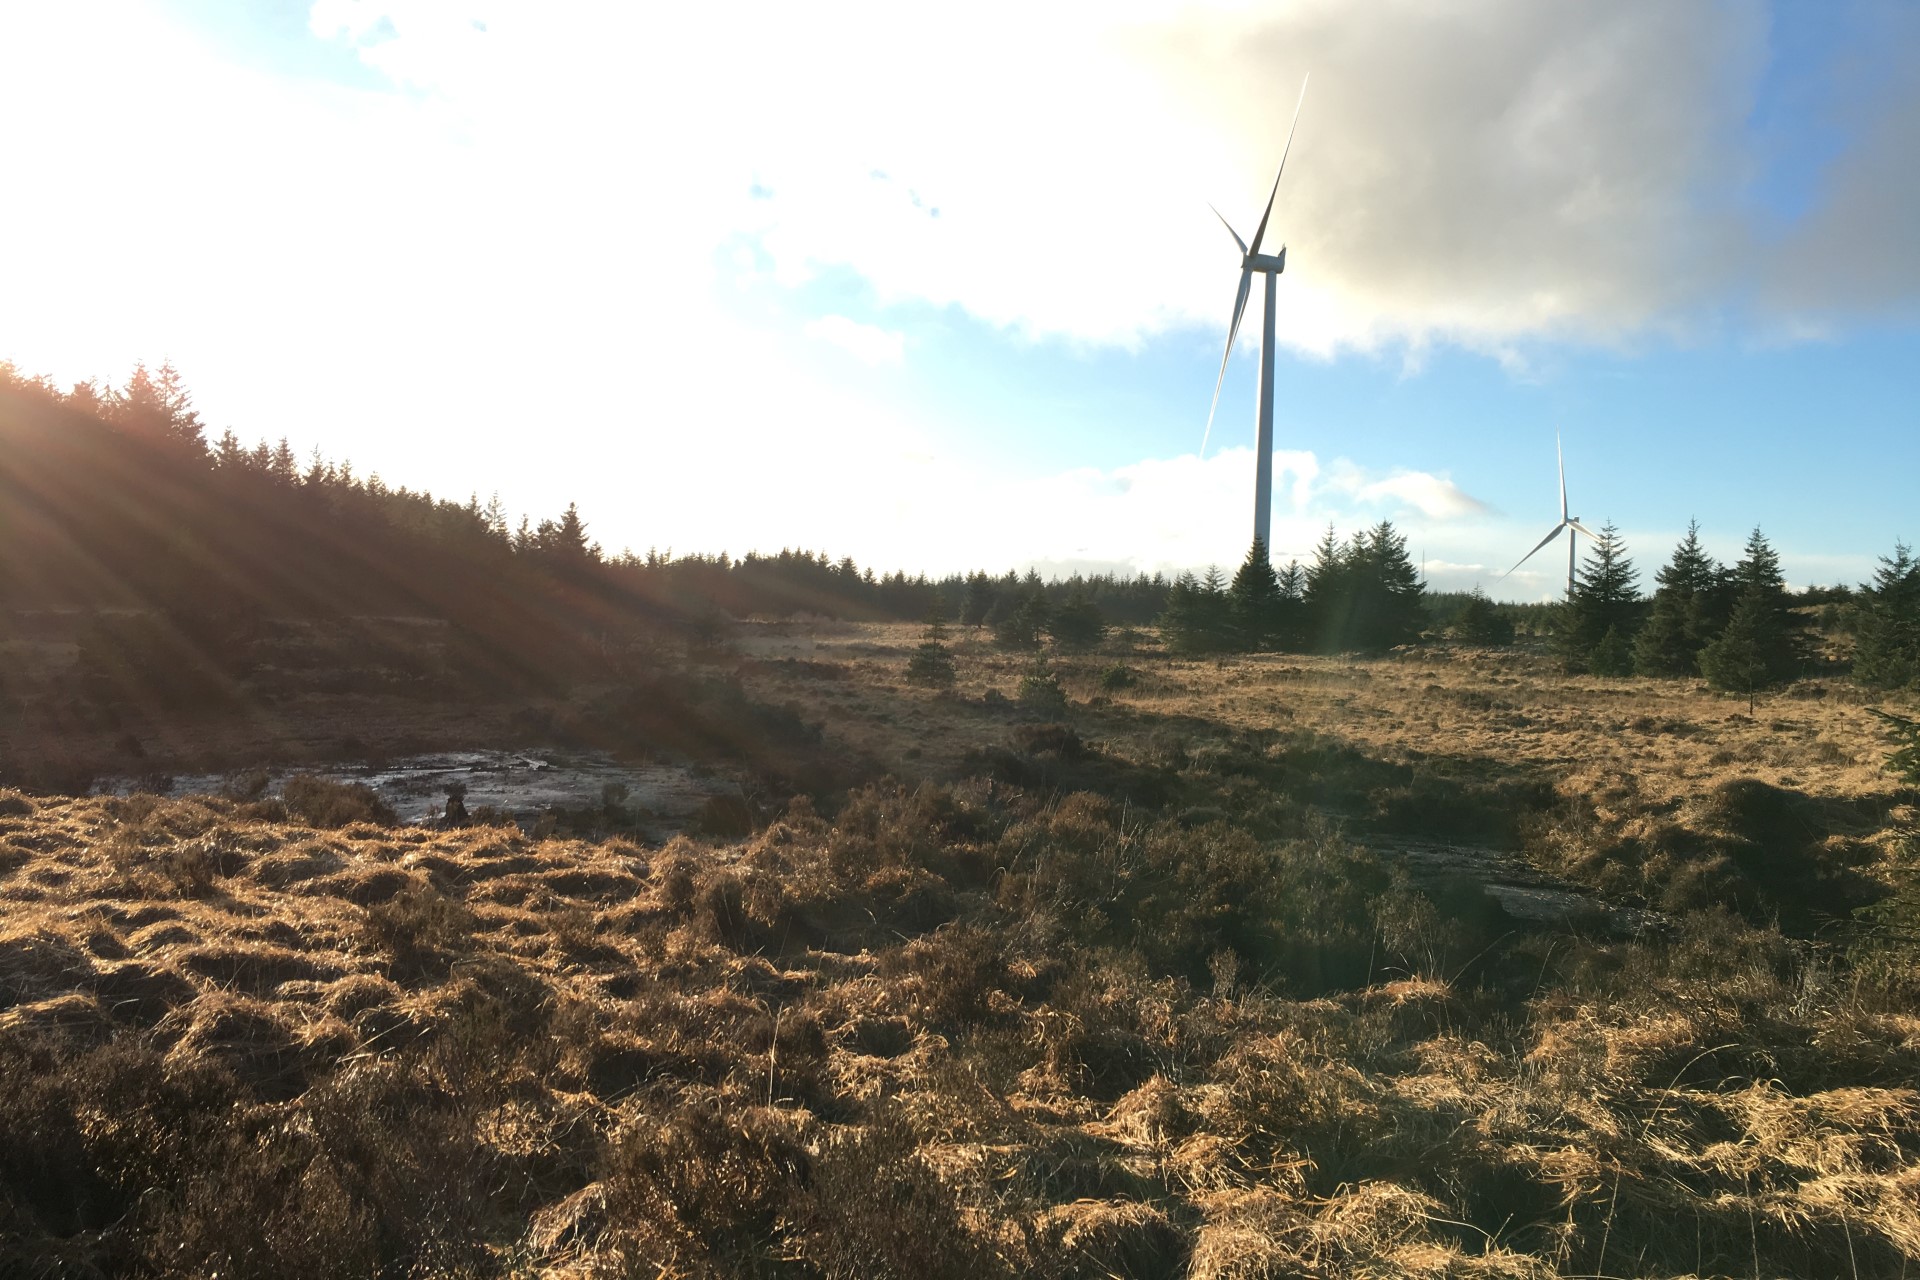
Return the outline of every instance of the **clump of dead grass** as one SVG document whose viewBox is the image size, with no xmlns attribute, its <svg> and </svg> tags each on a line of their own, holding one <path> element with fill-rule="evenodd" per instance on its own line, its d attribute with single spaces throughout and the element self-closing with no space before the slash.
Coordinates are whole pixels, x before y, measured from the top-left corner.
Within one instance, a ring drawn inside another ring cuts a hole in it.
<svg viewBox="0 0 1920 1280">
<path fill-rule="evenodd" d="M 1414 775 L 1292 737 L 1240 734 L 1169 752 L 1166 808 L 1120 794 L 1026 791 L 1002 781 L 874 786 L 833 802 L 791 804 L 735 844 L 536 841 L 495 829 L 400 833 L 359 822 L 318 836 L 229 800 L 50 800 L 4 819 L 28 857 L 0 872 L 0 1131 L 26 1140 L 0 1144 L 0 1269 L 265 1275 L 461 1274 L 998 1275 L 1555 1275 L 1649 1273 L 1893 1274 L 1920 1255 L 1913 1209 L 1920 1152 L 1920 1023 L 1902 994 L 1851 983 L 1844 956 L 1727 913 L 1684 915 L 1640 939 L 1527 930 L 1403 877 L 1305 811 L 1262 810 L 1259 791 L 1291 784 L 1362 802 Z M 1133 760 L 1038 736 L 1015 749 L 1111 783 Z M 184 846 L 206 873 L 176 883 L 157 867 Z M 1272 825 L 1179 815 L 1193 797 Z"/>
</svg>

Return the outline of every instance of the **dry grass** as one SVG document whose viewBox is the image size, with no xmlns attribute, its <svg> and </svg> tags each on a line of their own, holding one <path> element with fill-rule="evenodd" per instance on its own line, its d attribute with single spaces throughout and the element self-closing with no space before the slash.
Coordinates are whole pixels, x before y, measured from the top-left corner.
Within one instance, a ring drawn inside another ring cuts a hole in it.
<svg viewBox="0 0 1920 1280">
<path fill-rule="evenodd" d="M 1920 1006 L 1910 988 L 1858 981 L 1839 950 L 1774 929 L 1772 894 L 1855 891 L 1890 873 L 1904 794 L 1875 769 L 1878 738 L 1842 696 L 1784 699 L 1751 721 L 1692 689 L 1554 678 L 1524 657 L 1428 654 L 1368 664 L 1261 659 L 1196 665 L 1131 654 L 1140 682 L 1089 707 L 1113 654 L 1062 664 L 1072 729 L 1029 727 L 1005 704 L 1025 665 L 959 641 L 961 684 L 939 695 L 905 685 L 912 630 L 844 627 L 806 639 L 805 668 L 768 649 L 745 672 L 752 692 L 827 725 L 827 749 L 889 761 L 914 781 L 792 801 L 742 839 L 540 840 L 509 829 L 408 830 L 320 803 L 314 821 L 238 800 L 0 795 L 0 1274 L 724 1276 L 1892 1276 L 1920 1260 Z M 1634 937 L 1523 926 L 1465 888 L 1412 879 L 1353 839 L 1380 832 L 1499 843 L 1675 912 L 1663 929 Z M 1736 888 L 1728 911 L 1686 900 L 1701 885 Z"/>
<path fill-rule="evenodd" d="M 1111 759 L 1185 774 L 1233 772 L 1331 813 L 1357 836 L 1398 835 L 1511 851 L 1625 902 L 1676 912 L 1725 903 L 1756 916 L 1782 913 L 1789 932 L 1812 933 L 1873 898 L 1878 865 L 1897 853 L 1898 832 L 1920 817 L 1920 797 L 1883 770 L 1886 744 L 1863 691 L 1843 681 L 1803 680 L 1746 713 L 1746 704 L 1712 694 L 1702 682 L 1565 676 L 1550 657 L 1518 651 L 1439 647 L 1376 660 L 1261 654 L 1202 660 L 1169 659 L 1149 649 L 1060 658 L 1053 664 L 1073 702 L 1070 722 Z M 902 773 L 937 779 L 974 771 L 1022 717 L 1013 700 L 1029 661 L 965 632 L 954 640 L 960 677 L 953 690 L 930 694 L 903 679 L 914 627 L 872 625 L 788 640 L 806 646 L 807 671 L 834 670 L 836 678 L 786 676 L 779 662 L 760 663 L 763 694 L 791 701 L 870 757 Z M 1242 823 L 1251 817 L 1246 799 L 1207 785 L 1203 799 Z M 1099 790 L 1161 804 L 1171 798 L 1127 782 L 1092 780 Z M 1140 676 L 1129 688 L 1107 688 L 1101 677 L 1120 658 Z M 1090 781 L 1070 770 L 1014 781 L 1068 788 Z M 1779 883 L 1773 873 L 1790 861 L 1798 877 Z M 1248 765 L 1248 752 L 1265 757 L 1266 769 Z"/>
<path fill-rule="evenodd" d="M 1377 758 L 1417 760 L 1435 757 L 1549 771 L 1556 787 L 1591 801 L 1603 821 L 1670 811 L 1724 779 L 1741 776 L 1818 795 L 1892 799 L 1898 790 L 1882 770 L 1884 736 L 1862 707 L 1876 700 L 1842 680 L 1810 680 L 1788 687 L 1747 715 L 1745 702 L 1712 694 L 1702 682 L 1566 676 L 1551 658 L 1518 651 L 1439 647 L 1371 661 L 1272 653 L 1201 660 L 1170 659 L 1149 651 L 1057 658 L 1053 664 L 1088 722 L 1129 747 L 1168 719 L 1199 728 L 1261 732 L 1306 729 L 1335 736 Z M 804 640 L 811 667 L 845 666 L 853 679 L 792 678 L 785 690 L 886 761 L 900 760 L 925 729 L 941 730 L 929 748 L 956 749 L 952 733 L 981 722 L 968 709 L 993 691 L 1011 700 L 1030 659 L 994 650 L 982 636 L 962 632 L 953 640 L 961 678 L 951 694 L 913 690 L 903 676 L 918 628 L 870 624 Z M 1123 657 L 1142 677 L 1130 688 L 1103 689 L 1100 677 Z M 777 677 L 781 666 L 768 662 L 760 670 Z"/>
</svg>

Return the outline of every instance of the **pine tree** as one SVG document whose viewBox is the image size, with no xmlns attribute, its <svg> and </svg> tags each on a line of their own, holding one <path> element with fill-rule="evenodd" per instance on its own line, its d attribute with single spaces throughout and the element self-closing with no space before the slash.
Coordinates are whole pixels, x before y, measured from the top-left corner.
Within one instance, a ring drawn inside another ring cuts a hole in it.
<svg viewBox="0 0 1920 1280">
<path fill-rule="evenodd" d="M 1634 668 L 1642 675 L 1679 678 L 1697 671 L 1697 649 L 1690 641 L 1688 630 L 1690 602 L 1686 599 L 1666 592 L 1655 596 L 1646 620 L 1633 641 Z"/>
<path fill-rule="evenodd" d="M 1315 548 L 1312 562 L 1306 567 L 1303 597 L 1305 605 L 1308 647 L 1323 652 L 1336 652 L 1343 648 L 1353 601 L 1348 586 L 1350 577 L 1348 556 L 1331 523 Z"/>
<path fill-rule="evenodd" d="M 1304 592 L 1307 635 L 1312 647 L 1324 652 L 1377 651 L 1417 641 L 1425 621 L 1424 585 L 1406 552 L 1405 538 L 1388 522 L 1383 522 L 1342 545 L 1331 525 L 1316 548 L 1313 562 L 1305 570 Z"/>
<path fill-rule="evenodd" d="M 948 687 L 955 683 L 957 676 L 955 660 L 945 644 L 937 639 L 928 639 L 921 642 L 909 660 L 906 676 L 910 683 L 934 687 Z"/>
<path fill-rule="evenodd" d="M 1195 615 L 1195 601 L 1198 591 L 1197 578 L 1190 572 L 1182 572 L 1170 586 L 1157 625 L 1169 652 L 1182 654 L 1192 652 L 1190 641 L 1192 635 Z"/>
<path fill-rule="evenodd" d="M 1635 582 L 1637 575 L 1614 525 L 1606 523 L 1581 568 L 1571 595 L 1563 607 L 1565 620 L 1560 638 L 1563 661 L 1570 672 L 1593 670 L 1600 674 L 1629 674 L 1630 652 L 1625 646 L 1638 621 L 1639 597 Z M 1593 653 L 1611 632 L 1619 654 L 1610 649 L 1605 663 L 1615 669 L 1599 673 L 1593 665 Z"/>
<path fill-rule="evenodd" d="M 1355 571 L 1359 581 L 1362 602 L 1356 648 L 1377 651 L 1417 641 L 1425 619 L 1424 586 L 1406 551 L 1406 538 L 1395 531 L 1391 522 L 1383 521 L 1367 534 L 1355 539 Z"/>
<path fill-rule="evenodd" d="M 217 470 L 228 475 L 238 474 L 248 468 L 248 457 L 235 433 L 229 428 L 224 430 L 215 445 L 213 452 L 213 463 Z"/>
<path fill-rule="evenodd" d="M 1037 654 L 1029 671 L 1023 675 L 1016 693 L 1016 700 L 1026 710 L 1057 719 L 1067 711 L 1068 700 L 1055 672 L 1051 668 L 1044 654 Z"/>
<path fill-rule="evenodd" d="M 1777 652 L 1782 640 L 1778 622 L 1763 591 L 1752 588 L 1742 595 L 1725 630 L 1700 652 L 1700 668 L 1712 687 L 1726 692 L 1745 693 L 1749 699 L 1749 714 L 1753 711 L 1755 693 L 1772 683 L 1769 655 Z"/>
<path fill-rule="evenodd" d="M 1493 604 L 1477 584 L 1473 589 L 1451 628 L 1455 638 L 1462 643 L 1492 647 L 1512 645 L 1515 635 L 1515 628 L 1511 615 Z"/>
<path fill-rule="evenodd" d="M 995 626 L 995 642 L 1005 648 L 1024 651 L 1039 650 L 1050 616 L 1043 589 L 1034 584 L 1022 584 L 1013 595 L 1003 596 L 999 604 L 1005 610 Z"/>
<path fill-rule="evenodd" d="M 1048 633 L 1060 649 L 1072 652 L 1082 652 L 1097 646 L 1106 633 L 1107 624 L 1099 609 L 1090 599 L 1083 584 L 1071 589 L 1067 600 L 1057 609 L 1053 610 L 1046 624 Z"/>
<path fill-rule="evenodd" d="M 1863 587 L 1856 607 L 1854 677 L 1865 684 L 1888 689 L 1920 685 L 1920 563 L 1904 543 L 1896 542 L 1893 557 L 1881 557 L 1873 583 Z"/>
<path fill-rule="evenodd" d="M 1297 560 L 1290 560 L 1286 568 L 1280 572 L 1277 579 L 1280 596 L 1276 646 L 1285 651 L 1298 651 L 1306 647 L 1307 625 L 1306 594 L 1306 572 Z"/>
<path fill-rule="evenodd" d="M 967 577 L 965 590 L 960 609 L 960 621 L 962 625 L 977 629 L 985 622 L 993 606 L 996 592 L 992 580 L 983 572 L 977 571 Z"/>
<path fill-rule="evenodd" d="M 66 398 L 67 403 L 75 409 L 96 417 L 107 418 L 111 417 L 108 398 L 102 395 L 98 385 L 92 378 L 74 383 Z M 0 377 L 0 386 L 5 383 L 6 377 Z M 25 386 L 25 382 L 21 380 L 20 385 Z"/>
<path fill-rule="evenodd" d="M 1169 652 L 1188 656 L 1222 651 L 1229 646 L 1228 611 L 1224 591 L 1224 579 L 1217 568 L 1210 568 L 1205 579 L 1198 579 L 1190 572 L 1181 574 L 1169 590 L 1166 604 L 1158 623 Z"/>
<path fill-rule="evenodd" d="M 906 675 L 910 683 L 934 687 L 948 687 L 955 683 L 957 672 L 954 658 L 944 642 L 946 631 L 945 623 L 948 612 L 944 596 L 935 590 L 926 617 L 926 627 L 916 651 L 909 660 Z"/>
<path fill-rule="evenodd" d="M 923 620 L 926 624 L 924 638 L 938 641 L 946 638 L 946 626 L 950 613 L 944 593 L 936 588 L 929 597 L 928 606 Z"/>
<path fill-rule="evenodd" d="M 1227 580 L 1220 567 L 1210 565 L 1200 580 L 1200 591 L 1197 603 L 1197 624 L 1205 638 L 1208 651 L 1224 651 L 1232 648 L 1232 627 L 1231 608 L 1227 593 Z"/>
<path fill-rule="evenodd" d="M 1601 639 L 1588 654 L 1586 661 L 1587 668 L 1592 674 L 1609 677 L 1624 677 L 1633 674 L 1632 650 L 1618 626 L 1610 626 Z"/>
<path fill-rule="evenodd" d="M 151 373 L 142 362 L 136 365 L 125 388 L 113 393 L 109 406 L 109 418 L 123 434 L 161 445 L 180 454 L 195 456 L 206 453 L 201 423 L 178 371 L 167 361 Z"/>
<path fill-rule="evenodd" d="M 1265 542 L 1256 537 L 1245 560 L 1236 573 L 1228 592 L 1229 610 L 1236 647 L 1248 650 L 1266 650 L 1275 647 L 1280 637 L 1284 599 L 1279 579 L 1272 567 Z"/>
<path fill-rule="evenodd" d="M 531 546 L 541 560 L 556 574 L 577 576 L 602 559 L 601 548 L 587 539 L 586 526 L 579 513 L 576 504 L 571 503 L 558 520 L 543 520 L 532 537 Z"/>
<path fill-rule="evenodd" d="M 1783 683 L 1798 674 L 1804 662 L 1805 644 L 1798 620 L 1792 611 L 1778 557 L 1757 526 L 1749 537 L 1743 558 L 1735 565 L 1730 582 L 1736 594 L 1734 614 L 1749 602 L 1764 615 L 1755 633 L 1762 648 L 1767 684 Z"/>
</svg>

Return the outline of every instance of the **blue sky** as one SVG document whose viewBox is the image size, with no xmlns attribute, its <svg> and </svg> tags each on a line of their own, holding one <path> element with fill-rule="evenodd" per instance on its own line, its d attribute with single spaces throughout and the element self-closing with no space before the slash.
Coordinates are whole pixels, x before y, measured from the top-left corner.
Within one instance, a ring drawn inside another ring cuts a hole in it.
<svg viewBox="0 0 1920 1280">
<path fill-rule="evenodd" d="M 684 7 L 466 0 L 104 1 L 0 11 L 0 122 L 21 197 L 0 202 L 0 357 L 60 379 L 123 378 L 134 359 L 174 359 L 212 426 L 319 447 L 398 484 L 489 494 L 537 517 L 577 500 L 608 549 L 822 548 L 884 568 L 1172 569 L 1238 561 L 1250 532 L 1256 315 L 1241 336 L 1206 457 L 1197 456 L 1238 266 L 1208 202 L 1251 229 L 1305 74 L 1313 75 L 1272 228 L 1291 250 L 1278 310 L 1276 551 L 1305 552 L 1321 529 L 1393 519 L 1437 586 L 1540 599 L 1558 589 L 1555 554 L 1499 577 L 1557 519 L 1554 434 L 1564 442 L 1574 514 L 1618 524 L 1647 581 L 1692 517 L 1729 560 L 1758 523 L 1797 582 L 1860 581 L 1897 538 L 1919 540 L 1920 422 L 1920 11 L 1907 4 L 1615 3 L 1160 3 Z"/>
</svg>

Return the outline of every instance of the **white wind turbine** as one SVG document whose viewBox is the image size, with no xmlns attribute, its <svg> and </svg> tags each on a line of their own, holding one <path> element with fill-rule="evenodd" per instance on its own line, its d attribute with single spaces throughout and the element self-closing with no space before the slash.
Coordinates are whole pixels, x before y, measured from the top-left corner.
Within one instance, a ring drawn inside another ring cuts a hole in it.
<svg viewBox="0 0 1920 1280">
<path fill-rule="evenodd" d="M 1200 453 L 1204 455 L 1225 374 L 1249 296 L 1252 276 L 1257 272 L 1264 276 L 1264 319 L 1259 371 L 1256 446 L 1255 538 L 1271 551 L 1270 530 L 1273 442 L 1273 404 L 1276 290 L 1277 276 L 1285 269 L 1285 245 L 1274 255 L 1262 254 L 1261 248 L 1306 90 L 1305 79 L 1269 200 L 1249 247 L 1220 213 L 1214 209 L 1242 254 L 1242 269 L 1235 306 Z"/>
<path fill-rule="evenodd" d="M 1574 530 L 1597 542 L 1600 537 L 1569 514 L 1564 471 L 1564 456 L 1556 432 L 1556 453 L 1559 465 L 1561 520 L 1532 550 L 1502 576 L 1503 580 L 1564 531 L 1569 531 L 1567 592 L 1570 598 L 1574 592 L 1576 541 L 1573 535 Z"/>
</svg>

